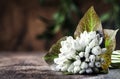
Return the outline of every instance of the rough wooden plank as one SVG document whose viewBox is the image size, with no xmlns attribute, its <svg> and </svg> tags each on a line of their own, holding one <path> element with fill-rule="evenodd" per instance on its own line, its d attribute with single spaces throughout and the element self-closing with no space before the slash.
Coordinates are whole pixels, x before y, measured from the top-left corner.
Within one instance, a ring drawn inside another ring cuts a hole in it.
<svg viewBox="0 0 120 79">
<path fill-rule="evenodd" d="M 44 53 L 28 53 L 26 54 L 1 54 L 0 57 L 0 79 L 120 79 L 120 69 L 116 69 L 110 70 L 109 74 L 92 75 L 65 75 L 60 72 L 51 71 L 49 67 L 45 62 L 43 59 Z"/>
</svg>

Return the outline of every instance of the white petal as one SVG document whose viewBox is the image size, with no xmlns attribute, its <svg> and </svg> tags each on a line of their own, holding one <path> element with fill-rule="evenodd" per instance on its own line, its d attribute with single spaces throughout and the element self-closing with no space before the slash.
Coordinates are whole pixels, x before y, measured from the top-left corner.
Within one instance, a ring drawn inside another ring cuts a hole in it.
<svg viewBox="0 0 120 79">
<path fill-rule="evenodd" d="M 82 48 L 80 44 L 79 45 L 79 41 L 75 40 L 74 41 L 73 47 L 75 50 L 79 50 L 79 52 Z"/>
<path fill-rule="evenodd" d="M 92 48 L 95 46 L 99 45 L 97 38 L 93 39 L 89 44 L 89 47 Z"/>
<path fill-rule="evenodd" d="M 90 62 L 89 65 L 89 67 L 94 67 L 94 62 Z"/>
<path fill-rule="evenodd" d="M 72 72 L 74 68 L 74 65 L 72 64 L 68 67 L 67 71 L 70 72 Z"/>
<path fill-rule="evenodd" d="M 62 66 L 61 71 L 67 71 L 67 70 L 69 66 L 69 64 L 64 64 L 66 65 Z"/>
<path fill-rule="evenodd" d="M 85 58 L 85 61 L 88 62 L 89 62 L 89 58 Z"/>
<path fill-rule="evenodd" d="M 91 49 L 87 46 L 85 50 L 85 57 L 88 58 L 89 56 L 90 50 Z"/>
<path fill-rule="evenodd" d="M 80 52 L 79 55 L 81 57 L 83 57 L 85 52 Z"/>
<path fill-rule="evenodd" d="M 76 60 L 80 60 L 80 56 L 77 55 L 75 58 Z"/>
<path fill-rule="evenodd" d="M 74 73 L 78 73 L 80 70 L 80 66 L 75 66 L 74 69 Z"/>
<path fill-rule="evenodd" d="M 101 46 L 97 46 L 93 48 L 92 49 L 92 53 L 95 55 L 100 55 L 102 52 L 101 48 L 99 47 Z"/>
<path fill-rule="evenodd" d="M 86 62 L 82 62 L 81 67 L 83 69 L 84 69 L 88 68 L 88 64 Z"/>
<path fill-rule="evenodd" d="M 81 61 L 80 60 L 76 60 L 74 63 L 74 66 L 80 66 L 81 65 Z"/>
<path fill-rule="evenodd" d="M 55 58 L 54 61 L 54 63 L 59 64 L 58 62 L 61 60 L 59 58 Z"/>
</svg>

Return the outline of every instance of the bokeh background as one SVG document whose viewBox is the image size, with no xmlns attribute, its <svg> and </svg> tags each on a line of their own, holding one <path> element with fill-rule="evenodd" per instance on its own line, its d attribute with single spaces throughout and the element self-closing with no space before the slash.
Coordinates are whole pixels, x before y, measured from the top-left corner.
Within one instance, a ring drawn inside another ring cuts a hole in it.
<svg viewBox="0 0 120 79">
<path fill-rule="evenodd" d="M 115 29 L 119 29 L 120 27 L 120 0 L 0 0 L 0 51 L 48 51 L 51 45 L 57 41 L 57 40 L 63 36 L 68 35 L 73 35 L 75 29 L 79 21 L 83 15 L 87 10 L 90 6 L 94 6 L 94 7 L 102 22 L 103 26 L 103 28 Z M 120 49 L 120 30 L 117 35 L 117 48 L 115 49 Z"/>
</svg>

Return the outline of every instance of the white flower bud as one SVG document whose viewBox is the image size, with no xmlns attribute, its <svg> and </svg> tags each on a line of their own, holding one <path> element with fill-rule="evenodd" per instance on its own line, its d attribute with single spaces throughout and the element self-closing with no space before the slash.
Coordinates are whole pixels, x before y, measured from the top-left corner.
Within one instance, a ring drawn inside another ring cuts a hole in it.
<svg viewBox="0 0 120 79">
<path fill-rule="evenodd" d="M 74 40 L 73 48 L 76 50 L 82 50 L 82 49 L 81 45 L 80 45 L 78 40 Z"/>
<path fill-rule="evenodd" d="M 61 46 L 63 46 L 65 45 L 65 41 L 61 41 L 60 45 L 61 43 Z"/>
<path fill-rule="evenodd" d="M 95 62 L 95 55 L 90 55 L 89 58 L 91 62 Z"/>
<path fill-rule="evenodd" d="M 81 65 L 82 70 L 83 69 L 87 69 L 88 68 L 88 64 L 86 62 L 82 62 Z"/>
<path fill-rule="evenodd" d="M 68 59 L 71 59 L 76 58 L 76 57 L 75 53 L 70 53 L 66 55 L 67 60 Z"/>
<path fill-rule="evenodd" d="M 59 64 L 59 60 L 60 62 L 59 58 L 55 58 L 54 61 L 54 63 Z"/>
<path fill-rule="evenodd" d="M 95 66 L 97 67 L 101 67 L 101 63 L 99 62 L 95 62 Z"/>
<path fill-rule="evenodd" d="M 90 74 L 91 73 L 93 72 L 91 68 L 87 68 L 89 69 L 86 69 L 86 73 Z"/>
<path fill-rule="evenodd" d="M 90 50 L 91 49 L 87 46 L 85 50 L 85 57 L 88 58 L 89 56 Z"/>
<path fill-rule="evenodd" d="M 99 45 L 97 38 L 93 39 L 89 44 L 89 47 L 92 48 L 95 46 Z"/>
<path fill-rule="evenodd" d="M 96 47 L 92 48 L 92 53 L 95 55 L 99 55 L 103 52 L 102 51 L 100 47 L 101 46 L 94 46 Z"/>
<path fill-rule="evenodd" d="M 89 62 L 89 58 L 85 58 L 85 61 L 88 62 Z"/>
<path fill-rule="evenodd" d="M 81 58 L 83 57 L 85 52 L 80 52 L 79 55 Z"/>
<path fill-rule="evenodd" d="M 77 60 L 73 63 L 74 65 L 75 66 L 80 66 L 81 64 L 81 60 Z"/>
<path fill-rule="evenodd" d="M 61 67 L 61 71 L 67 71 L 67 70 L 69 66 L 69 64 L 66 64 Z"/>
<path fill-rule="evenodd" d="M 90 41 L 91 40 L 96 38 L 96 36 L 97 36 L 95 31 L 93 31 L 89 32 Z"/>
<path fill-rule="evenodd" d="M 80 57 L 78 55 L 74 58 L 77 60 L 80 60 Z"/>
<path fill-rule="evenodd" d="M 80 70 L 80 66 L 75 66 L 74 69 L 74 73 L 78 73 Z"/>
<path fill-rule="evenodd" d="M 68 36 L 66 39 L 67 42 L 72 43 L 70 42 L 74 40 L 72 36 Z"/>
<path fill-rule="evenodd" d="M 69 72 L 73 72 L 74 66 L 74 64 L 72 64 L 68 67 L 67 71 Z"/>
<path fill-rule="evenodd" d="M 89 67 L 94 67 L 94 62 L 91 62 L 87 65 L 89 65 Z"/>
</svg>

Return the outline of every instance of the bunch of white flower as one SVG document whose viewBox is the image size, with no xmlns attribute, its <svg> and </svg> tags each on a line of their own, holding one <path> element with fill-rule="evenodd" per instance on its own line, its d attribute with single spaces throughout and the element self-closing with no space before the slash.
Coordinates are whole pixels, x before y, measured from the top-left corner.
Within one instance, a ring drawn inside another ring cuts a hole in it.
<svg viewBox="0 0 120 79">
<path fill-rule="evenodd" d="M 106 48 L 102 48 L 101 45 L 103 41 L 103 36 L 102 36 L 98 33 L 95 31 L 89 32 L 83 31 L 85 32 L 81 33 L 80 37 L 78 37 L 75 39 L 72 37 L 71 36 L 67 37 L 65 41 L 61 41 L 61 45 L 60 52 L 58 56 L 59 57 L 54 59 L 55 66 L 54 70 L 59 71 L 74 73 L 74 74 L 79 73 L 79 74 L 88 73 L 99 72 L 99 68 L 101 67 L 101 63 L 103 62 L 103 59 L 98 56 L 106 51 Z"/>
</svg>

